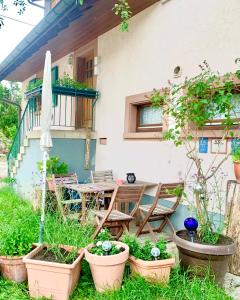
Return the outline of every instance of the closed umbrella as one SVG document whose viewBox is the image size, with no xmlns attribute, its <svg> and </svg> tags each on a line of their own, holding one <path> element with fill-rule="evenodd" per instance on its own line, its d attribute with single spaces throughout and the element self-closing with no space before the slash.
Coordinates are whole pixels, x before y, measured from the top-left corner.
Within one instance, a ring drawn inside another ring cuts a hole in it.
<svg viewBox="0 0 240 300">
<path fill-rule="evenodd" d="M 51 55 L 50 51 L 47 51 L 45 61 L 43 81 L 42 90 L 42 101 L 41 124 L 41 133 L 40 146 L 43 153 L 43 160 L 42 183 L 42 195 L 41 216 L 39 232 L 39 243 L 43 243 L 43 234 L 44 228 L 45 210 L 46 188 L 46 177 L 47 161 L 49 157 L 49 152 L 52 147 L 52 140 L 50 130 L 52 119 L 52 91 L 51 68 Z"/>
</svg>

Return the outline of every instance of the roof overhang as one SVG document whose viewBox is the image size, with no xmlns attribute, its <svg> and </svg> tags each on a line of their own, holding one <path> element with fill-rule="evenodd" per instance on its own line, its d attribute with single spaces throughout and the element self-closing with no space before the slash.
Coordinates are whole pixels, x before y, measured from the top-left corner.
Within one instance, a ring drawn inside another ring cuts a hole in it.
<svg viewBox="0 0 240 300">
<path fill-rule="evenodd" d="M 44 64 L 45 52 L 50 49 L 52 56 L 53 62 L 61 58 L 71 52 L 90 42 L 119 24 L 120 21 L 118 16 L 115 16 L 112 10 L 115 0 L 84 0 L 84 6 L 76 5 L 76 0 L 61 0 L 42 20 L 19 44 L 0 65 L 0 81 L 4 79 L 12 81 L 19 81 L 21 82 L 42 70 Z M 134 15 L 160 0 L 128 0 Z"/>
</svg>

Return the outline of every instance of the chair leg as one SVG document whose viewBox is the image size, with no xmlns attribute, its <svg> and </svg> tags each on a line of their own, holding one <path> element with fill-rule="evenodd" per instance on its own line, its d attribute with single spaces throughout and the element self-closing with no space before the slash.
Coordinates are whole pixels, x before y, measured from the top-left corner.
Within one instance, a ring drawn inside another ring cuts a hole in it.
<svg viewBox="0 0 240 300">
<path fill-rule="evenodd" d="M 166 226 L 167 222 L 166 218 L 165 217 L 162 221 L 162 223 L 160 225 L 158 229 L 158 233 L 161 233 L 165 226 Z"/>
<path fill-rule="evenodd" d="M 140 209 L 139 212 L 141 218 L 143 222 L 140 224 L 136 234 L 137 237 L 140 235 L 147 222 L 148 218 L 148 215 L 146 216 L 145 217 L 143 213 Z"/>
<path fill-rule="evenodd" d="M 169 226 L 173 233 L 177 232 L 175 230 L 175 229 L 170 220 L 167 216 L 166 219 L 166 220 Z"/>
<path fill-rule="evenodd" d="M 118 234 L 116 236 L 116 240 L 118 240 L 121 236 L 122 235 L 124 230 L 123 225 L 122 225 L 119 230 Z"/>
<path fill-rule="evenodd" d="M 93 235 L 93 239 L 95 239 L 103 227 L 102 225 L 98 225 L 98 226 Z"/>
</svg>

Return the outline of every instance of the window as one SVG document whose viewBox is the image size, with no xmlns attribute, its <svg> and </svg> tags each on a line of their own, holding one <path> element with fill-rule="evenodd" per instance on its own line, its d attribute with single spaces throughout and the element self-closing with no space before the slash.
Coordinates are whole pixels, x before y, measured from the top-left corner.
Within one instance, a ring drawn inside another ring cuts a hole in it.
<svg viewBox="0 0 240 300">
<path fill-rule="evenodd" d="M 233 94 L 233 98 L 232 99 L 234 107 L 234 108 L 231 113 L 231 118 L 235 126 L 239 125 L 240 121 L 240 95 L 239 93 L 237 94 Z M 221 129 L 222 127 L 222 123 L 225 118 L 224 114 L 218 114 L 212 119 L 207 121 L 206 124 L 206 129 Z"/>
<path fill-rule="evenodd" d="M 158 139 L 163 137 L 163 133 L 166 128 L 167 124 L 166 119 L 161 108 L 153 108 L 148 98 L 153 92 L 146 92 L 144 93 L 130 96 L 126 97 L 125 108 L 125 118 L 124 135 L 123 135 L 125 139 Z M 166 89 L 162 89 L 161 92 L 166 93 Z"/>
<path fill-rule="evenodd" d="M 152 107 L 150 104 L 144 104 L 142 105 L 138 105 L 137 108 L 137 131 L 158 131 L 162 130 L 162 109 Z"/>
</svg>

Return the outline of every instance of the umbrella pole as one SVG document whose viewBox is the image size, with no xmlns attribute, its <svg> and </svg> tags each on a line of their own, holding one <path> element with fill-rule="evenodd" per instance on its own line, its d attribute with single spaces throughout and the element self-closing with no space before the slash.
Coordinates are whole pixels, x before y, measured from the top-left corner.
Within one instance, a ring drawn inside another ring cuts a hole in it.
<svg viewBox="0 0 240 300">
<path fill-rule="evenodd" d="M 42 181 L 42 200 L 41 211 L 41 215 L 39 231 L 39 244 L 42 244 L 43 242 L 44 225 L 45 215 L 45 209 L 46 191 L 46 185 L 47 169 L 48 152 L 45 148 L 43 151 L 43 164 Z"/>
</svg>

